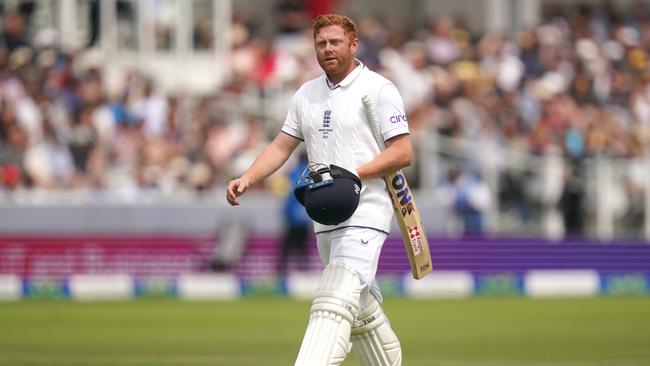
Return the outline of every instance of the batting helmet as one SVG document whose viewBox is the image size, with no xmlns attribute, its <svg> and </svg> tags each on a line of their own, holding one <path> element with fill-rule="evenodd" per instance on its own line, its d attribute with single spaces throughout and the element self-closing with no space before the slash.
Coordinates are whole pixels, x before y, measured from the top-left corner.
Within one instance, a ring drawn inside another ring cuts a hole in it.
<svg viewBox="0 0 650 366">
<path fill-rule="evenodd" d="M 301 175 L 297 182 L 297 186 L 294 193 L 299 202 L 305 207 L 310 218 L 319 223 L 326 225 L 337 225 L 349 219 L 358 207 L 362 183 L 354 173 L 333 164 L 328 166 L 323 164 L 310 163 Z"/>
</svg>

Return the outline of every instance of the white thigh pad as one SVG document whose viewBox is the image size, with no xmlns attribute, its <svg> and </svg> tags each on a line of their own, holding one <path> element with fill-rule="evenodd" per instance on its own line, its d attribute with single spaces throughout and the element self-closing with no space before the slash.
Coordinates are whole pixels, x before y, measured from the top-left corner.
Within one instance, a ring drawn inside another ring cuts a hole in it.
<svg viewBox="0 0 650 366">
<path fill-rule="evenodd" d="M 368 298 L 368 306 L 360 312 L 357 318 L 354 322 L 351 332 L 351 340 L 356 353 L 362 366 L 401 366 L 402 360 L 401 345 L 381 307 L 380 303 L 371 294 Z"/>
<path fill-rule="evenodd" d="M 361 284 L 357 271 L 340 262 L 332 262 L 324 269 L 316 297 L 312 304 L 309 321 L 295 365 L 300 366 L 324 366 L 341 365 L 350 349 L 349 341 L 352 324 L 359 311 L 359 300 L 361 289 Z"/>
</svg>

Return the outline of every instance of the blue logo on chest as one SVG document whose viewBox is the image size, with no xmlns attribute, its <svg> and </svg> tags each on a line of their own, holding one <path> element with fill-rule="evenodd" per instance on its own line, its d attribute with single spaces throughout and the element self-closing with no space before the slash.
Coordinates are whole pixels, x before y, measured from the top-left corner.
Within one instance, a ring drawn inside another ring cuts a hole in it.
<svg viewBox="0 0 650 366">
<path fill-rule="evenodd" d="M 331 118 L 331 110 L 326 110 L 324 111 L 323 122 L 323 127 L 327 128 L 328 127 L 330 126 Z"/>
<path fill-rule="evenodd" d="M 323 117 L 322 128 L 318 129 L 320 130 L 318 131 L 322 133 L 322 138 L 324 139 L 328 139 L 329 137 L 329 133 L 333 131 L 333 130 L 334 129 L 330 128 L 331 122 L 331 115 L 332 111 L 328 109 L 324 111 Z"/>
</svg>

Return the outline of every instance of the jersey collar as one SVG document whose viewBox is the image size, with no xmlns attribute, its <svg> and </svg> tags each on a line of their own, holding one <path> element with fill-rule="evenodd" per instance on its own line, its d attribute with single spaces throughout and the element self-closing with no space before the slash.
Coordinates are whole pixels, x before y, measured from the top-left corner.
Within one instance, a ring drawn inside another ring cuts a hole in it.
<svg viewBox="0 0 650 366">
<path fill-rule="evenodd" d="M 340 83 L 335 85 L 325 76 L 326 82 L 329 89 L 332 90 L 336 89 L 339 87 L 346 87 L 350 85 L 359 75 L 365 66 L 362 62 L 355 58 L 355 62 L 358 66 L 344 78 Z"/>
</svg>

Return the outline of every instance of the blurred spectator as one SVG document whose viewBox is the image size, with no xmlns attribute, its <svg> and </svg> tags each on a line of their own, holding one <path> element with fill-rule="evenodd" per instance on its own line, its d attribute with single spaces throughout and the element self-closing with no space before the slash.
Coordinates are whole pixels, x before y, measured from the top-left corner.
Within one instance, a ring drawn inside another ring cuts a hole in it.
<svg viewBox="0 0 650 366">
<path fill-rule="evenodd" d="M 54 131 L 48 119 L 43 120 L 43 138 L 39 141 L 31 145 L 25 152 L 24 160 L 26 171 L 34 181 L 36 186 L 46 188 L 71 187 L 75 182 L 75 172 L 73 156 L 68 147 Z"/>
<path fill-rule="evenodd" d="M 282 0 L 277 2 L 275 6 L 276 26 L 276 37 L 282 37 L 289 34 L 299 33 L 306 28 L 310 26 L 308 16 L 302 0 Z"/>
<path fill-rule="evenodd" d="M 208 50 L 213 48 L 214 43 L 214 39 L 212 25 L 212 21 L 209 15 L 201 15 L 203 16 L 198 16 L 194 23 L 193 30 L 192 42 L 194 49 L 203 50 Z"/>
<path fill-rule="evenodd" d="M 28 146 L 28 136 L 25 130 L 17 124 L 3 118 L 3 123 L 0 127 L 0 135 L 4 135 L 3 141 L 0 145 L 0 170 L 3 172 L 0 175 L 0 187 L 3 185 L 11 190 L 15 189 L 24 182 L 26 178 L 24 162 L 23 156 L 24 156 Z"/>
<path fill-rule="evenodd" d="M 1 34 L 0 35 L 0 48 L 4 49 L 9 54 L 22 47 L 30 47 L 27 37 L 27 32 L 24 15 L 18 12 L 8 12 L 4 18 L 4 26 Z"/>
<path fill-rule="evenodd" d="M 564 227 L 566 234 L 573 236 L 578 236 L 584 234 L 584 227 L 585 217 L 584 204 L 585 188 L 582 168 L 578 165 L 574 165 L 568 174 L 566 182 L 559 201 L 559 207 L 562 213 Z"/>
<path fill-rule="evenodd" d="M 293 190 L 295 184 L 307 166 L 307 157 L 305 152 L 301 153 L 297 162 L 290 172 L 289 178 L 291 187 L 284 201 L 283 210 L 284 226 L 284 230 L 281 247 L 276 267 L 278 275 L 282 276 L 286 275 L 289 259 L 293 256 L 297 264 L 299 269 L 304 270 L 308 269 L 309 261 L 308 237 L 312 223 L 307 214 L 304 208 L 296 199 Z"/>
<path fill-rule="evenodd" d="M 73 125 L 70 129 L 68 141 L 73 158 L 75 168 L 83 175 L 88 172 L 88 163 L 90 156 L 97 146 L 97 133 L 95 128 L 92 123 L 93 121 L 92 117 L 93 109 L 88 106 L 80 111 L 74 120 Z"/>
<path fill-rule="evenodd" d="M 161 137 L 168 133 L 168 117 L 167 113 L 168 105 L 167 98 L 159 91 L 154 90 L 153 81 L 147 80 L 145 83 L 142 98 L 135 102 L 132 108 L 134 114 L 142 123 L 143 132 L 146 138 L 153 139 Z"/>
<path fill-rule="evenodd" d="M 259 20 L 236 13 L 231 26 L 231 70 L 222 87 L 211 94 L 196 96 L 163 89 L 142 72 L 127 70 L 120 80 L 107 80 L 107 62 L 84 62 L 84 52 L 64 53 L 59 47 L 56 35 L 36 31 L 28 18 L 37 2 L 22 0 L 16 10 L 5 14 L 0 40 L 0 186 L 13 189 L 24 186 L 60 188 L 83 187 L 105 187 L 109 189 L 153 189 L 168 193 L 183 189 L 203 191 L 222 183 L 250 159 L 283 117 L 284 98 L 298 85 L 320 72 L 312 53 L 311 20 L 315 14 L 335 10 L 341 1 L 277 0 L 269 17 L 275 22 L 274 33 L 262 33 Z M 413 135 L 420 137 L 440 135 L 471 146 L 466 154 L 504 183 L 498 191 L 499 206 L 522 222 L 540 218 L 538 207 L 546 205 L 535 167 L 515 163 L 504 151 L 544 157 L 549 150 L 557 150 L 567 162 L 602 156 L 629 162 L 640 160 L 650 144 L 650 6 L 640 1 L 618 9 L 608 3 L 546 6 L 541 24 L 519 30 L 511 36 L 489 33 L 473 34 L 461 18 L 437 17 L 420 29 L 391 23 L 373 15 L 359 20 L 361 61 L 389 77 L 403 94 Z M 619 188 L 635 199 L 621 219 L 629 226 L 639 222 L 638 206 L 643 189 L 638 166 L 629 168 Z M 131 49 L 137 42 L 132 3 L 117 1 L 118 44 Z M 591 181 L 573 177 L 567 180 L 561 207 L 570 210 L 589 193 L 587 189 L 575 195 L 575 184 L 587 185 Z M 197 17 L 195 47 L 211 47 L 213 34 L 206 30 L 208 20 Z M 89 46 L 97 43 L 99 1 L 90 1 Z M 442 156 L 433 176 L 445 175 L 447 156 Z M 567 231 L 584 231 L 584 224 L 570 222 L 567 210 Z M 484 184 L 482 180 L 462 175 L 463 185 Z M 493 184 L 496 179 L 483 174 Z"/>
<path fill-rule="evenodd" d="M 475 235 L 482 234 L 485 229 L 484 217 L 491 204 L 490 192 L 486 183 L 476 174 L 471 174 L 463 171 L 457 166 L 453 166 L 449 168 L 448 179 L 441 188 L 438 195 L 441 201 L 450 207 L 456 214 L 461 224 L 463 234 L 468 235 Z"/>
<path fill-rule="evenodd" d="M 211 270 L 219 272 L 227 272 L 232 271 L 235 265 L 239 262 L 248 241 L 249 230 L 243 218 L 239 216 L 236 215 L 221 219 L 217 226 L 218 239 L 209 265 Z"/>
<path fill-rule="evenodd" d="M 340 0 L 303 0 L 307 5 L 308 14 L 310 18 L 308 19 L 312 20 L 320 15 L 332 13 L 336 12 L 337 7 Z"/>
<path fill-rule="evenodd" d="M 453 36 L 455 29 L 455 25 L 452 19 L 447 17 L 443 17 L 431 22 L 425 41 L 427 51 L 429 59 L 432 63 L 442 65 L 447 65 L 460 58 L 461 52 L 459 46 Z"/>
</svg>

